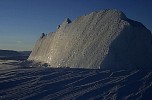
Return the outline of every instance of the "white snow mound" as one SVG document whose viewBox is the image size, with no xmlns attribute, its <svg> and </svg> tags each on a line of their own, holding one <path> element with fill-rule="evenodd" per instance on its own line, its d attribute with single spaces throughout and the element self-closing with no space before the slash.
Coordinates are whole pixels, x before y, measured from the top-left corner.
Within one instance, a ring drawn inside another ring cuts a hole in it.
<svg viewBox="0 0 152 100">
<path fill-rule="evenodd" d="M 105 69 L 125 69 L 146 68 L 150 68 L 152 65 L 152 36 L 150 31 L 140 23 L 129 19 L 125 15 L 125 14 L 120 11 L 113 9 L 115 10 L 105 10 L 97 12 L 93 12 L 87 15 L 79 17 L 71 22 L 68 17 L 61 25 L 59 25 L 56 32 L 49 33 L 48 35 L 43 34 L 38 40 L 28 60 L 33 60 L 31 61 L 46 63 L 53 67 L 64 67 L 79 68 L 100 69 L 98 68 Z"/>
</svg>

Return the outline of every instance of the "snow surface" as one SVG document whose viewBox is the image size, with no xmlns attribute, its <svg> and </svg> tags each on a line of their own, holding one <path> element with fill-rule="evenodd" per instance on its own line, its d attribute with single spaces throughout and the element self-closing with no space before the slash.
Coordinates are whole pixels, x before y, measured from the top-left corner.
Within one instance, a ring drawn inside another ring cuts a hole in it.
<svg viewBox="0 0 152 100">
<path fill-rule="evenodd" d="M 150 70 L 121 70 L 117 71 L 107 70 L 89 69 L 67 68 L 47 68 L 35 66 L 32 67 L 24 66 L 19 62 L 18 62 L 9 61 L 4 64 L 0 64 L 0 100 L 55 100 L 59 100 L 57 99 L 66 100 L 76 99 L 81 100 L 95 100 L 93 99 L 100 100 L 151 100 L 152 96 L 152 71 Z"/>
<path fill-rule="evenodd" d="M 152 36 L 150 31 L 140 23 L 132 20 L 128 19 L 123 12 L 113 9 L 115 10 L 105 10 L 97 12 L 93 12 L 87 15 L 79 17 L 71 22 L 68 18 L 58 27 L 56 32 L 49 33 L 47 36 L 43 34 L 43 38 L 39 38 L 28 60 L 37 62 L 46 63 L 55 68 L 60 67 L 82 68 L 97 69 L 101 68 L 102 69 L 139 69 L 143 68 L 150 69 L 152 65 Z"/>
</svg>

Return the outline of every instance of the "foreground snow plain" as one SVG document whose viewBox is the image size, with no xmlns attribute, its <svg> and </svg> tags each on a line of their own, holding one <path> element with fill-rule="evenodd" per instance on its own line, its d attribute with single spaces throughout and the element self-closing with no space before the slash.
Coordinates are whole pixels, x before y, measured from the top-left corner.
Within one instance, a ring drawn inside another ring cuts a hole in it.
<svg viewBox="0 0 152 100">
<path fill-rule="evenodd" d="M 85 100 L 87 99 L 92 100 L 96 99 L 103 100 L 111 100 L 109 99 L 116 100 L 151 100 L 152 96 L 152 71 L 150 70 L 121 70 L 117 71 L 105 70 L 86 69 L 64 68 L 51 68 L 39 67 L 35 66 L 29 67 L 29 65 L 24 65 L 17 61 L 0 61 L 0 100 L 9 100 L 13 99 L 30 100 L 48 100 L 55 99 L 55 100 L 59 99 L 68 100 L 72 99 Z"/>
</svg>

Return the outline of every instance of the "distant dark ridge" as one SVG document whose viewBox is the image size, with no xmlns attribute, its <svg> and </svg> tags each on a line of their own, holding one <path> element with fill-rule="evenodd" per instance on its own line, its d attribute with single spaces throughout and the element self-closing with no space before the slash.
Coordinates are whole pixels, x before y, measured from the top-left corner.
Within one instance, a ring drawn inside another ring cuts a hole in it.
<svg viewBox="0 0 152 100">
<path fill-rule="evenodd" d="M 0 60 L 26 60 L 29 56 L 31 52 L 32 51 L 20 51 L 6 50 L 0 50 Z"/>
<path fill-rule="evenodd" d="M 9 56 L 20 55 L 20 53 L 16 51 L 10 50 L 0 50 L 0 56 Z"/>
</svg>

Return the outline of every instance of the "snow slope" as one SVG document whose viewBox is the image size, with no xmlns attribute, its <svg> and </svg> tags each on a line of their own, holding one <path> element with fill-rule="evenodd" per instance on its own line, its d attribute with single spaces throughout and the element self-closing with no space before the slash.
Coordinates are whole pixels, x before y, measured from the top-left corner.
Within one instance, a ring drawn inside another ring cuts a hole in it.
<svg viewBox="0 0 152 100">
<path fill-rule="evenodd" d="M 46 68 L 34 66 L 35 67 L 31 67 L 25 66 L 27 67 L 20 66 L 20 64 L 16 62 L 12 62 L 10 63 L 1 64 L 0 67 L 0 100 L 55 100 L 69 100 L 73 99 L 82 100 L 151 100 L 152 96 L 152 71 L 150 70 L 121 70 L 117 71 L 105 70 L 91 69 L 59 68 Z"/>
<path fill-rule="evenodd" d="M 123 12 L 114 9 L 112 10 L 105 10 L 97 12 L 93 12 L 87 15 L 79 17 L 72 22 L 67 18 L 62 24 L 58 26 L 58 28 L 56 32 L 49 33 L 48 35 L 43 34 L 38 40 L 28 60 L 31 60 L 36 62 L 47 63 L 52 67 L 64 67 L 79 68 L 100 69 L 98 68 L 105 69 L 138 69 L 143 68 L 150 69 L 152 65 L 152 36 L 150 31 L 140 23 L 132 20 L 128 19 Z"/>
</svg>

